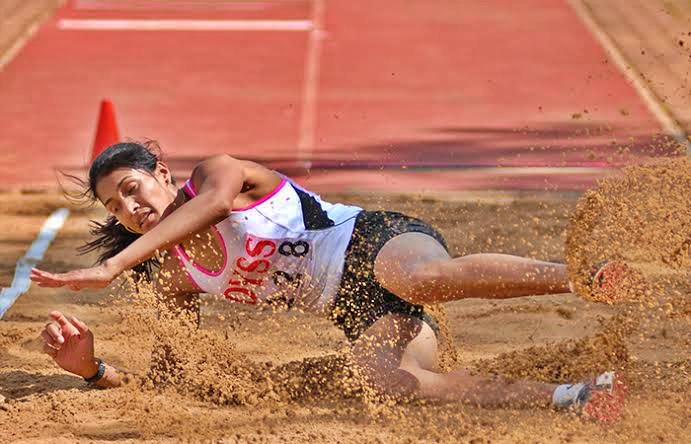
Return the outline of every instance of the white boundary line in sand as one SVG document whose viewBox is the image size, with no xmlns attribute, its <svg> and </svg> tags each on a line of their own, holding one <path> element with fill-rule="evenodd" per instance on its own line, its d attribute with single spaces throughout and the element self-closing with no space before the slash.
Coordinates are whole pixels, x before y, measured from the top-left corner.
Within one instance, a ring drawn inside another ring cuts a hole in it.
<svg viewBox="0 0 691 444">
<path fill-rule="evenodd" d="M 313 23 L 308 20 L 203 20 L 181 19 L 60 19 L 57 24 L 58 29 L 64 30 L 109 31 L 230 31 L 312 31 Z"/>
<path fill-rule="evenodd" d="M 325 9 L 324 0 L 312 0 L 312 19 L 313 27 L 309 35 L 305 61 L 302 99 L 297 148 L 297 159 L 307 170 L 311 167 L 316 125 L 316 104 L 317 98 L 320 66 L 321 44 L 324 35 L 323 24 Z"/>
<path fill-rule="evenodd" d="M 40 22 L 34 22 L 26 29 L 22 36 L 15 41 L 3 54 L 0 54 L 0 71 L 13 59 L 28 42 L 31 38 L 37 31 L 40 27 Z"/>
<path fill-rule="evenodd" d="M 36 239 L 31 245 L 23 257 L 18 260 L 16 266 L 13 280 L 10 287 L 0 289 L 0 320 L 18 298 L 29 289 L 30 285 L 29 274 L 36 263 L 42 259 L 45 252 L 66 220 L 70 212 L 65 208 L 61 208 L 52 213 L 43 225 Z"/>
<path fill-rule="evenodd" d="M 641 76 L 627 60 L 614 42 L 595 19 L 589 8 L 580 0 L 566 0 L 583 23 L 604 49 L 608 56 L 636 90 L 648 108 L 662 126 L 664 131 L 675 138 L 679 143 L 686 147 L 687 155 L 691 156 L 691 143 L 685 130 L 678 122 L 670 111 L 663 105 L 661 101 L 649 87 Z"/>
<path fill-rule="evenodd" d="M 42 14 L 27 27 L 24 31 L 8 49 L 4 53 L 0 54 L 0 72 L 13 59 L 35 34 L 46 19 L 52 16 L 53 13 L 64 4 L 66 0 L 60 0 L 50 14 Z"/>
</svg>

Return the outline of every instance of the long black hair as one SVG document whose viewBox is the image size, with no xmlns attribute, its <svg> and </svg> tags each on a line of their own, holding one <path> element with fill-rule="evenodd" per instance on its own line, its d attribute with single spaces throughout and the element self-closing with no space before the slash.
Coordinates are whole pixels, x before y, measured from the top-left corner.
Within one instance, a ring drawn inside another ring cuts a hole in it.
<svg viewBox="0 0 691 444">
<path fill-rule="evenodd" d="M 96 191 L 96 185 L 101 178 L 119 168 L 132 168 L 153 174 L 161 157 L 161 151 L 157 143 L 152 140 L 141 142 L 131 142 L 119 143 L 109 146 L 94 159 L 90 167 L 87 181 L 72 175 L 64 174 L 71 180 L 80 186 L 81 191 L 75 192 L 69 192 L 63 189 L 67 198 L 74 202 L 93 204 L 98 198 Z M 116 255 L 142 235 L 129 231 L 112 215 L 110 215 L 102 222 L 91 220 L 90 233 L 94 239 L 77 248 L 80 254 L 85 254 L 97 250 L 101 250 L 96 263 L 100 263 Z M 139 275 L 151 281 L 153 270 L 159 266 L 159 261 L 154 257 L 131 268 Z"/>
</svg>

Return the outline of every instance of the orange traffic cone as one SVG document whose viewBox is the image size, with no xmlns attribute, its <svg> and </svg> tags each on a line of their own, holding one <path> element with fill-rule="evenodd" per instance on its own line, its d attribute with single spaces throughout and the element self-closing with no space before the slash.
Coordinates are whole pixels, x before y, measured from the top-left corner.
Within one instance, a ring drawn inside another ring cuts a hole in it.
<svg viewBox="0 0 691 444">
<path fill-rule="evenodd" d="M 120 141 L 118 130 L 115 117 L 114 107 L 111 101 L 107 99 L 103 99 L 101 102 L 99 115 L 95 137 L 92 149 L 91 161 L 92 161 L 107 147 Z"/>
</svg>

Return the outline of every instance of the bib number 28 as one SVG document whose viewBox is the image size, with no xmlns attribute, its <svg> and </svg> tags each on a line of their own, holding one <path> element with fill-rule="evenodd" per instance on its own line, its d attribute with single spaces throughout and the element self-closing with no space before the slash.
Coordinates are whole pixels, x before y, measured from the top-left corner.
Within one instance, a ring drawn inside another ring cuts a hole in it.
<svg viewBox="0 0 691 444">
<path fill-rule="evenodd" d="M 305 257 L 309 253 L 310 247 L 309 243 L 303 240 L 299 240 L 294 242 L 289 241 L 285 241 L 280 244 L 278 248 L 279 255 L 290 256 L 297 258 Z M 295 288 L 301 287 L 303 275 L 299 273 L 295 273 L 291 274 L 285 271 L 280 270 L 274 272 L 272 276 L 273 282 L 278 286 L 289 285 Z"/>
<path fill-rule="evenodd" d="M 303 284 L 303 275 L 300 273 L 291 273 L 282 270 L 278 270 L 272 273 L 272 280 L 276 286 L 285 288 L 290 287 L 297 290 Z M 302 258 L 308 255 L 310 250 L 310 246 L 308 242 L 301 240 L 296 241 L 285 241 L 280 244 L 278 248 L 278 253 L 284 256 L 291 256 L 297 258 Z M 290 300 L 284 295 L 276 295 L 268 300 L 269 303 L 280 303 L 285 304 L 289 309 L 293 304 L 294 300 Z"/>
</svg>

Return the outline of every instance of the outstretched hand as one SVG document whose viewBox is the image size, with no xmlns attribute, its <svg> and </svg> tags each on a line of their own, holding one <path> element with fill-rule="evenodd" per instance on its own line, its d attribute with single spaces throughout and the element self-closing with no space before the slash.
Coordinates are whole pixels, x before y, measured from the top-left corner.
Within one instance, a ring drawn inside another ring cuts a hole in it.
<svg viewBox="0 0 691 444">
<path fill-rule="evenodd" d="M 97 266 L 89 268 L 75 270 L 64 273 L 52 273 L 33 268 L 31 271 L 30 279 L 42 287 L 59 287 L 66 286 L 72 290 L 77 291 L 87 288 L 103 288 L 107 286 L 116 278 L 119 273 L 113 271 L 105 263 Z"/>
<path fill-rule="evenodd" d="M 93 335 L 86 325 L 75 317 L 67 318 L 60 312 L 54 311 L 49 314 L 53 320 L 46 325 L 41 333 L 41 338 L 43 342 L 43 351 L 54 359 L 59 366 L 69 372 L 84 377 L 91 377 L 97 372 L 98 367 L 94 359 L 94 340 Z"/>
</svg>

